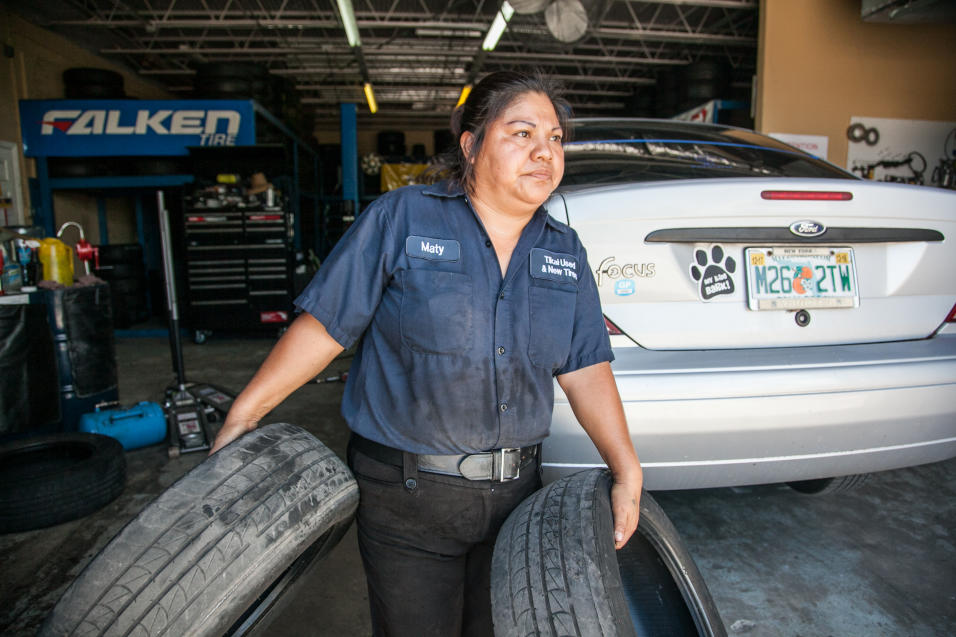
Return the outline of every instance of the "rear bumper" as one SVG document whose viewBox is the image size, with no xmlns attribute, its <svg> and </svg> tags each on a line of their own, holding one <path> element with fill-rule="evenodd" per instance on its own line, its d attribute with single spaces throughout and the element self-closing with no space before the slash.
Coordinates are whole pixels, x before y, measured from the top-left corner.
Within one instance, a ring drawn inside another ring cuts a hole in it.
<svg viewBox="0 0 956 637">
<path fill-rule="evenodd" d="M 840 346 L 738 350 L 681 351 L 654 351 L 637 348 L 617 348 L 613 368 L 626 413 L 633 442 L 644 467 L 647 490 L 699 488 L 781 482 L 870 472 L 928 463 L 956 457 L 956 334 L 918 341 Z M 557 386 L 552 431 L 543 448 L 545 481 L 602 464 L 601 458 L 575 419 L 563 394 Z"/>
</svg>

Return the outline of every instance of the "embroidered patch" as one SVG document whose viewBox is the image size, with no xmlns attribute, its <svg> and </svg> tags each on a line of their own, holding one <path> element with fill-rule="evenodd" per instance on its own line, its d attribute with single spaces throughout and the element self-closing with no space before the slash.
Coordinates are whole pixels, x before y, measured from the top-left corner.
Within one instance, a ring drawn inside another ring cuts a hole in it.
<svg viewBox="0 0 956 637">
<path fill-rule="evenodd" d="M 407 256 L 442 261 L 458 261 L 460 257 L 460 243 L 455 240 L 440 239 L 418 236 L 407 236 L 405 249 Z"/>
<path fill-rule="evenodd" d="M 578 263 L 575 257 L 568 254 L 551 252 L 540 248 L 532 248 L 530 258 L 530 273 L 532 277 L 561 282 L 577 283 L 578 277 Z"/>
</svg>

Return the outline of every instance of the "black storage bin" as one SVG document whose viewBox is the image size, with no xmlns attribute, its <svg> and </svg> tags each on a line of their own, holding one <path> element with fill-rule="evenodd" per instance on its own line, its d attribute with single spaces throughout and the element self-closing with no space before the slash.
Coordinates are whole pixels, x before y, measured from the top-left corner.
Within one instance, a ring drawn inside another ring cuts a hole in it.
<svg viewBox="0 0 956 637">
<path fill-rule="evenodd" d="M 0 437 L 27 431 L 55 431 L 60 419 L 59 393 L 57 382 L 57 372 L 51 331 L 48 322 L 46 308 L 41 304 L 0 304 Z"/>
<path fill-rule="evenodd" d="M 57 367 L 62 431 L 75 431 L 81 415 L 95 411 L 98 403 L 118 400 L 118 387 L 110 289 L 107 284 L 92 285 L 40 291 L 46 305 L 51 329 Z"/>
</svg>

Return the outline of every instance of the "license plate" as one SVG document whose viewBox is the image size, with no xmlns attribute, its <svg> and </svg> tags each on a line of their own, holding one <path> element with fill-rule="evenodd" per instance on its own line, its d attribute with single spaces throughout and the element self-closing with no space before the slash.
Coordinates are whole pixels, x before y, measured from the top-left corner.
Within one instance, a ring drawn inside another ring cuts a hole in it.
<svg viewBox="0 0 956 637">
<path fill-rule="evenodd" d="M 781 247 L 758 247 L 745 249 L 745 259 L 747 270 L 748 307 L 752 310 L 790 310 L 820 308 L 850 308 L 859 306 L 859 294 L 853 249 L 844 247 Z"/>
</svg>

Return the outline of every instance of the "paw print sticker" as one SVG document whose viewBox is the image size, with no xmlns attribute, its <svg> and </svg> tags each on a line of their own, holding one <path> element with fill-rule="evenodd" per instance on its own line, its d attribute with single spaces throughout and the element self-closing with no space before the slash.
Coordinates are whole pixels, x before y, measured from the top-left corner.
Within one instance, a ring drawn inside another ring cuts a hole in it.
<svg viewBox="0 0 956 637">
<path fill-rule="evenodd" d="M 735 288 L 732 274 L 736 271 L 736 261 L 730 256 L 725 254 L 723 249 L 719 244 L 711 247 L 709 254 L 706 250 L 700 249 L 695 251 L 695 263 L 690 266 L 690 273 L 692 278 L 699 283 L 699 296 L 702 301 L 708 301 L 719 295 L 732 294 Z"/>
</svg>

